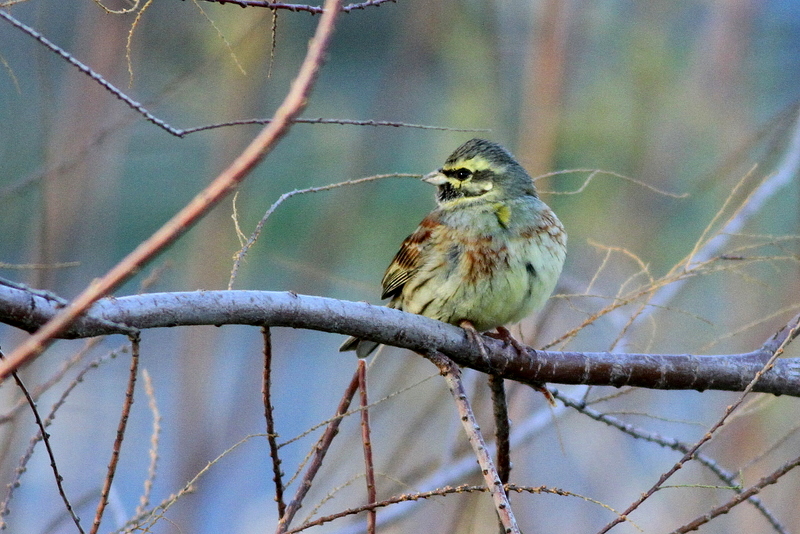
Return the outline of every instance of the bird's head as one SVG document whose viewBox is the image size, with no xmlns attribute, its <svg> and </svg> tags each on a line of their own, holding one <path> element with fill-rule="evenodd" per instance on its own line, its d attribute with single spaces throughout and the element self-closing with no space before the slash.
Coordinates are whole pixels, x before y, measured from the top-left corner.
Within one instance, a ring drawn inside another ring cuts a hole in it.
<svg viewBox="0 0 800 534">
<path fill-rule="evenodd" d="M 498 144 L 482 139 L 472 139 L 459 147 L 448 157 L 442 168 L 423 177 L 423 181 L 438 186 L 437 200 L 442 207 L 450 207 L 467 202 L 482 201 L 496 202 L 526 194 L 536 196 L 534 184 L 529 175 L 507 150 Z"/>
</svg>

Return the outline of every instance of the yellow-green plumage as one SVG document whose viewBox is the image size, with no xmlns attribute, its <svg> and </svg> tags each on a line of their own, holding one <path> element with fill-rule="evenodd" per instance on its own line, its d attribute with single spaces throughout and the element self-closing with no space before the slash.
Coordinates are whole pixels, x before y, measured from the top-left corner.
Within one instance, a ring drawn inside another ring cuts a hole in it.
<svg viewBox="0 0 800 534">
<path fill-rule="evenodd" d="M 489 141 L 473 139 L 460 147 L 449 157 L 441 169 L 425 177 L 424 181 L 438 186 L 438 207 L 425 218 L 414 233 L 406 239 L 384 275 L 382 298 L 392 298 L 388 306 L 458 325 L 468 320 L 479 331 L 487 331 L 519 321 L 544 304 L 556 285 L 566 255 L 566 234 L 558 218 L 538 197 L 533 182 L 527 173 L 503 147 Z M 349 338 L 340 350 L 356 350 L 360 357 L 367 356 L 378 344 Z"/>
</svg>

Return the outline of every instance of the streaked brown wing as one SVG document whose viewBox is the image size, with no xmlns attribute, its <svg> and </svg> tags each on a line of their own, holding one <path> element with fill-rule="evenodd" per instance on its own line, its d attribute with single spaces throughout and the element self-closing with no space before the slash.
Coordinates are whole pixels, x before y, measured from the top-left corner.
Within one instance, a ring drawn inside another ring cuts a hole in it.
<svg viewBox="0 0 800 534">
<path fill-rule="evenodd" d="M 428 244 L 434 228 L 439 224 L 432 213 L 422 221 L 416 231 L 403 241 L 398 252 L 384 274 L 382 282 L 382 299 L 393 298 L 401 293 L 405 284 L 417 271 L 421 263 L 422 254 L 426 244 Z"/>
</svg>

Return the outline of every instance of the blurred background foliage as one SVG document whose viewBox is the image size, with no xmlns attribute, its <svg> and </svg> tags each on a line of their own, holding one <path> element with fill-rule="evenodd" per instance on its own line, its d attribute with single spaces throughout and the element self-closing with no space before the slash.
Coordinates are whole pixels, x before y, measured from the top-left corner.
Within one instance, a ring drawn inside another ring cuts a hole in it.
<svg viewBox="0 0 800 534">
<path fill-rule="evenodd" d="M 534 175 L 569 169 L 603 169 L 685 197 L 675 199 L 612 175 L 600 174 L 579 194 L 554 194 L 578 190 L 589 173 L 563 173 L 536 182 L 570 233 L 569 254 L 561 286 L 547 311 L 522 325 L 526 341 L 541 347 L 609 303 L 621 288 L 644 283 L 632 258 L 616 251 L 600 272 L 607 247 L 622 247 L 639 258 L 657 278 L 686 256 L 739 180 L 752 170 L 745 193 L 776 168 L 795 125 L 800 71 L 800 6 L 788 0 L 519 1 L 406 0 L 341 15 L 329 57 L 304 117 L 381 120 L 489 131 L 470 132 L 392 127 L 298 124 L 240 189 L 235 203 L 242 231 L 248 236 L 271 203 L 287 191 L 385 173 L 425 173 L 438 167 L 453 148 L 473 136 L 486 137 L 507 145 Z M 154 126 L 30 37 L 2 21 L 0 28 L 0 275 L 69 298 L 121 259 L 223 169 L 258 131 L 258 126 L 224 127 L 177 138 Z M 177 129 L 271 115 L 289 87 L 319 17 L 262 9 L 172 0 L 150 4 L 131 33 L 135 15 L 110 15 L 90 1 L 29 0 L 4 8 L 82 61 Z M 393 178 L 289 199 L 273 214 L 234 282 L 237 289 L 280 290 L 378 303 L 380 277 L 401 241 L 434 205 L 431 188 L 410 178 Z M 144 332 L 142 364 L 152 375 L 163 424 L 154 503 L 176 491 L 217 455 L 248 434 L 265 432 L 261 396 L 261 336 L 256 328 L 195 328 Z M 615 345 L 625 321 L 602 319 L 562 346 L 570 349 L 710 353 L 743 352 L 756 348 L 798 310 L 798 242 L 795 238 L 745 252 L 788 257 L 690 281 L 675 299 Z M 513 482 L 564 488 L 622 510 L 679 457 L 576 415 L 549 415 L 542 399 L 527 388 L 509 385 L 514 423 L 536 416 L 546 423 L 514 452 Z M 387 348 L 369 371 L 372 400 L 403 391 L 372 410 L 379 497 L 413 490 L 465 453 L 467 445 L 442 382 L 431 365 L 417 357 Z M 67 491 L 88 525 L 110 453 L 128 368 L 124 355 L 93 370 L 62 407 L 50 431 Z M 253 438 L 214 466 L 192 494 L 180 500 L 151 532 L 262 532 L 274 529 L 271 474 L 263 438 Z M 276 419 L 283 441 L 331 416 L 355 366 L 352 355 L 336 353 L 341 336 L 279 329 L 274 336 Z M 229 199 L 117 293 L 226 288 L 238 243 Z M 796 400 L 767 398 L 733 423 L 707 449 L 723 465 L 752 483 L 798 448 Z M 599 407 L 666 436 L 695 441 L 735 396 L 731 394 L 635 391 Z M 496 525 L 488 496 L 443 497 L 402 509 L 380 532 L 492 532 Z M 74 532 L 58 498 L 46 455 L 37 450 L 10 505 L 10 533 Z M 103 531 L 119 527 L 136 507 L 146 473 L 152 418 L 140 390 Z M 594 503 L 546 495 L 513 496 L 525 532 L 594 532 L 614 516 Z M 364 497 L 357 421 L 346 420 L 310 503 L 345 485 L 321 512 L 362 504 Z M 730 490 L 683 488 L 662 491 L 631 518 L 647 533 L 669 530 L 729 497 Z M 797 180 L 773 198 L 744 229 L 750 235 L 797 236 L 800 215 Z M 0 475 L 7 484 L 35 428 L 27 409 L 0 428 Z M 764 492 L 765 503 L 792 532 L 800 532 L 797 474 Z M 746 504 L 703 528 L 701 532 L 769 532 L 768 523 Z M 32 386 L 42 382 L 83 344 L 61 341 L 21 373 Z M 485 430 L 492 430 L 484 377 L 467 373 Z M 291 474 L 313 442 L 308 437 L 283 449 L 286 474 Z M 722 484 L 706 471 L 691 465 L 672 484 Z M 0 345 L 11 350 L 26 334 L 0 326 Z M 333 523 L 314 532 L 363 532 L 358 521 Z M 77 370 L 40 398 L 39 408 L 50 407 Z M 7 381 L 0 391 L 4 412 L 12 408 L 20 393 Z M 91 350 L 85 362 L 124 343 L 112 337 Z M 42 269 L 18 266 L 78 261 L 78 266 Z M 443 483 L 479 482 L 476 470 Z M 591 298 L 581 297 L 597 272 Z M 616 392 L 596 387 L 591 398 Z M 125 60 L 129 35 L 131 76 Z M 636 532 L 628 523 L 614 531 Z"/>
</svg>

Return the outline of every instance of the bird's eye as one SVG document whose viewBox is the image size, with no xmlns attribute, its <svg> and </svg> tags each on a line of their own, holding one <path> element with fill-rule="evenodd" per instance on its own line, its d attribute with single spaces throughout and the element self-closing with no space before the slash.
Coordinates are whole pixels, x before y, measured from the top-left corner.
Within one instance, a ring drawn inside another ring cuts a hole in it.
<svg viewBox="0 0 800 534">
<path fill-rule="evenodd" d="M 455 171 L 455 177 L 460 180 L 465 180 L 471 176 L 471 171 L 462 168 Z"/>
</svg>

